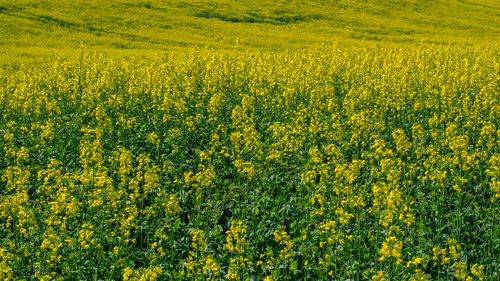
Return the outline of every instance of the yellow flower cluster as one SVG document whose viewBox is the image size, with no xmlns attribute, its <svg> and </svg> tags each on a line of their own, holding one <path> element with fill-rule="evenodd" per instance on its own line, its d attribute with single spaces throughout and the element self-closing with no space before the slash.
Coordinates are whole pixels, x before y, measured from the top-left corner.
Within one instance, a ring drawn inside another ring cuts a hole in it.
<svg viewBox="0 0 500 281">
<path fill-rule="evenodd" d="M 123 270 L 123 274 L 122 277 L 124 281 L 153 281 L 158 280 L 158 278 L 162 273 L 162 269 L 158 266 L 152 266 L 154 267 L 150 267 L 143 269 L 135 270 L 131 268 L 128 267 Z"/>
<path fill-rule="evenodd" d="M 242 254 L 249 245 L 245 238 L 245 235 L 247 231 L 247 226 L 240 220 L 236 220 L 231 222 L 230 229 L 225 233 L 227 234 L 226 239 L 226 247 L 229 252 L 233 252 L 237 253 Z"/>
<path fill-rule="evenodd" d="M 205 236 L 203 230 L 195 229 L 191 231 L 191 237 L 192 239 L 191 246 L 194 248 L 204 249 L 206 247 Z"/>
<path fill-rule="evenodd" d="M 402 258 L 402 253 L 403 243 L 393 236 L 388 236 L 382 244 L 382 246 L 380 250 L 379 249 L 380 258 L 379 256 L 379 261 L 383 261 L 389 258 L 394 258 L 396 259 L 398 264 L 402 263 L 401 256 Z"/>
<path fill-rule="evenodd" d="M 191 230 L 191 236 L 192 240 L 191 245 L 193 251 L 190 251 L 188 257 L 183 263 L 184 270 L 182 271 L 180 275 L 189 278 L 196 278 L 199 276 L 205 276 L 207 280 L 211 280 L 216 277 L 220 275 L 219 271 L 220 267 L 216 260 L 214 260 L 213 256 L 205 253 L 207 249 L 206 239 L 205 235 L 203 231 L 198 229 Z"/>
<path fill-rule="evenodd" d="M 291 239 L 290 235 L 283 229 L 278 229 L 274 231 L 273 235 L 274 239 L 282 248 L 279 253 L 279 256 L 280 260 L 288 260 L 289 262 L 293 262 L 293 256 L 294 252 L 293 251 L 294 243 Z"/>
</svg>

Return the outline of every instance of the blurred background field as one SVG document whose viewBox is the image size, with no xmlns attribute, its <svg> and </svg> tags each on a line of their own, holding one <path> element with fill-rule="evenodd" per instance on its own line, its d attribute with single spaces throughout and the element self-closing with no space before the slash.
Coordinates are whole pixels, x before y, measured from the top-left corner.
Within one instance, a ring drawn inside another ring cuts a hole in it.
<svg viewBox="0 0 500 281">
<path fill-rule="evenodd" d="M 359 1 L 338 0 L 334 1 L 315 0 L 311 1 L 228 0 L 216 1 L 199 0 L 187 1 L 146 1 L 142 0 L 108 1 L 53 1 L 23 1 L 1 0 L 0 5 L 0 63 L 23 63 L 44 60 L 51 56 L 54 51 L 66 56 L 75 56 L 82 47 L 103 52 L 115 57 L 132 56 L 144 57 L 170 51 L 182 51 L 203 48 L 222 50 L 233 50 L 238 43 L 241 48 L 268 51 L 299 48 L 337 42 L 348 45 L 370 44 L 391 45 L 404 45 L 422 42 L 426 43 L 445 44 L 458 42 L 469 44 L 479 41 L 496 41 L 500 36 L 500 2 L 493 0 L 476 0 L 470 1 L 448 0 L 426 1 L 409 0 L 397 1 L 390 0 L 382 1 L 369 0 Z"/>
</svg>

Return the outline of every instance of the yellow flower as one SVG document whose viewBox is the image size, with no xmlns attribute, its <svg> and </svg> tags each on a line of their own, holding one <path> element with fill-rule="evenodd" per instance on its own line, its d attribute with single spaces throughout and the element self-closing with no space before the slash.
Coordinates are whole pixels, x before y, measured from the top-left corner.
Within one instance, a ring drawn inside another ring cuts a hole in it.
<svg viewBox="0 0 500 281">
<path fill-rule="evenodd" d="M 244 236 L 247 231 L 247 226 L 240 220 L 236 220 L 231 222 L 231 228 L 225 233 L 227 234 L 226 239 L 226 249 L 230 252 L 243 253 L 249 245 Z"/>
<path fill-rule="evenodd" d="M 155 132 L 151 132 L 148 136 L 148 140 L 150 143 L 155 145 L 159 145 L 160 141 L 158 136 Z"/>
<path fill-rule="evenodd" d="M 383 242 L 382 247 L 379 251 L 380 256 L 379 261 L 383 261 L 388 258 L 392 258 L 399 259 L 401 258 L 401 252 L 403 244 L 395 237 L 394 236 L 390 236 Z"/>
</svg>

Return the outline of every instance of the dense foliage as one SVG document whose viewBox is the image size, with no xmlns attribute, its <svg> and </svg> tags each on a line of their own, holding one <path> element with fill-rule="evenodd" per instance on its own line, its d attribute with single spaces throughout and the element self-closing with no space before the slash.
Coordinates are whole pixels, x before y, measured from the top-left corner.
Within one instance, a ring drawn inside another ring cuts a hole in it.
<svg viewBox="0 0 500 281">
<path fill-rule="evenodd" d="M 220 280 L 498 280 L 500 248 L 500 140 L 500 64 L 497 44 L 469 46 L 418 46 L 402 48 L 327 47 L 311 51 L 293 51 L 271 54 L 252 52 L 194 52 L 185 56 L 166 56 L 150 62 L 108 58 L 101 55 L 84 54 L 79 60 L 59 59 L 51 64 L 0 70 L 0 280 Z"/>
</svg>

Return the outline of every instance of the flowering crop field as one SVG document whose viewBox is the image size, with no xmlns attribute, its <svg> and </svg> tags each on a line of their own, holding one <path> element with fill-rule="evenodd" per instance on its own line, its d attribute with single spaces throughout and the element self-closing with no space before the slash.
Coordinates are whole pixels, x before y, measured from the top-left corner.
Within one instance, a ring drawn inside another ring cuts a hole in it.
<svg viewBox="0 0 500 281">
<path fill-rule="evenodd" d="M 0 68 L 0 280 L 443 280 L 498 280 L 500 276 L 500 64 L 498 43 L 466 45 L 417 45 L 389 48 L 378 46 L 325 46 L 320 48 L 269 53 L 243 50 L 223 53 L 208 50 L 162 56 L 152 60 L 117 59 L 86 52 L 78 59 L 59 58 L 49 63 Z"/>
</svg>

